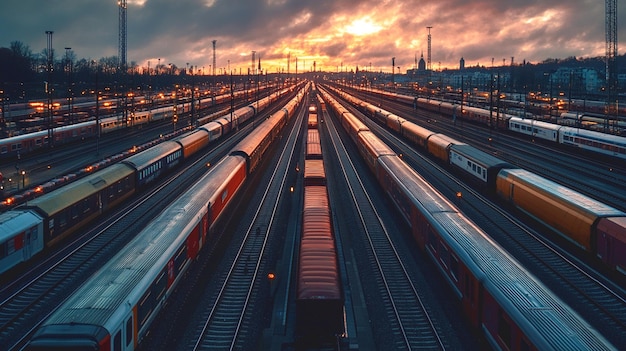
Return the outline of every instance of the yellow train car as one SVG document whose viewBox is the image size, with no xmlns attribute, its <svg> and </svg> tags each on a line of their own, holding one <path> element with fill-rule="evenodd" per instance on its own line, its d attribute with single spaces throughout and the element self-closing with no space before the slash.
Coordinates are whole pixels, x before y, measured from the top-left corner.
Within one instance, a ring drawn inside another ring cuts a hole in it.
<svg viewBox="0 0 626 351">
<path fill-rule="evenodd" d="M 457 145 L 464 145 L 466 144 L 456 140 L 443 134 L 434 134 L 428 137 L 427 144 L 427 149 L 429 153 L 448 164 L 449 162 L 449 149 L 452 144 Z"/>
<path fill-rule="evenodd" d="M 563 186 L 525 170 L 519 169 L 504 169 L 499 172 L 496 182 L 497 195 L 515 205 L 515 206 L 556 231 L 569 240 L 588 251 L 594 252 L 594 238 L 592 238 L 592 230 L 598 218 L 620 216 L 620 211 Z"/>
</svg>

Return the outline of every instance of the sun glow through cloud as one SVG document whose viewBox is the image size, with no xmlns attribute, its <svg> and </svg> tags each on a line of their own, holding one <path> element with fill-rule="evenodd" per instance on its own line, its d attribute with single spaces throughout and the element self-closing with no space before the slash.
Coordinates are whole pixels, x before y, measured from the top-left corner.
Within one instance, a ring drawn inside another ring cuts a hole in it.
<svg viewBox="0 0 626 351">
<path fill-rule="evenodd" d="M 287 56 L 290 55 L 292 72 L 298 57 L 300 70 L 313 64 L 335 70 L 339 67 L 366 67 L 376 70 L 391 70 L 391 57 L 402 71 L 415 66 L 416 57 L 428 54 L 428 26 L 432 34 L 432 62 L 434 68 L 456 68 L 462 56 L 467 65 L 489 65 L 492 59 L 535 63 L 548 58 L 591 57 L 604 54 L 604 4 L 587 0 L 555 0 L 550 2 L 479 0 L 447 0 L 432 2 L 413 0 L 308 1 L 294 0 L 242 0 L 233 2 L 213 0 L 186 0 L 183 4 L 170 0 L 128 0 L 128 60 L 145 64 L 150 61 L 151 67 L 171 63 L 183 68 L 188 63 L 207 68 L 213 65 L 213 39 L 216 43 L 216 66 L 222 70 L 229 65 L 244 70 L 250 66 L 250 51 L 256 51 L 256 57 L 262 57 L 263 68 L 273 71 L 287 68 Z M 12 10 L 0 13 L 0 47 L 9 47 L 12 40 L 21 40 L 36 53 L 46 46 L 44 30 L 54 30 L 56 50 L 65 45 L 75 48 L 76 56 L 97 58 L 117 55 L 118 43 L 117 23 L 118 17 L 117 1 L 87 0 L 58 0 L 72 5 L 65 8 L 63 17 L 54 15 L 57 7 L 49 3 L 18 0 L 3 0 L 3 6 Z M 618 27 L 620 41 L 626 38 L 626 27 Z M 26 18 L 17 18 L 9 13 L 30 13 Z M 617 47 L 626 47 L 622 42 Z"/>
<path fill-rule="evenodd" d="M 383 27 L 374 22 L 371 18 L 367 17 L 355 20 L 345 27 L 345 31 L 350 34 L 357 36 L 362 36 L 371 35 L 377 33 L 383 29 Z"/>
</svg>

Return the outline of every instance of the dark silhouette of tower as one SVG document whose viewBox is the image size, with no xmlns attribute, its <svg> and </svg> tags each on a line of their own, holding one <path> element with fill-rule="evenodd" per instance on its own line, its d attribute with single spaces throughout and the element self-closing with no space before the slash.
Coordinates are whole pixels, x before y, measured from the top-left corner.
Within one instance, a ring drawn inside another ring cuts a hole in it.
<svg viewBox="0 0 626 351">
<path fill-rule="evenodd" d="M 125 72 L 127 65 L 127 55 L 126 57 L 127 49 L 127 0 L 118 0 L 119 12 L 119 22 L 118 45 L 118 67 L 121 72 Z"/>
<path fill-rule="evenodd" d="M 216 44 L 217 40 L 213 40 L 212 42 L 213 48 L 213 76 L 217 75 L 216 74 Z"/>
<path fill-rule="evenodd" d="M 432 55 L 431 48 L 431 31 L 430 33 L 431 28 L 434 28 L 431 26 L 427 26 L 426 28 L 428 29 L 427 48 L 427 68 L 428 70 L 432 70 L 432 58 L 431 53 Z"/>
<path fill-rule="evenodd" d="M 616 63 L 617 51 L 617 0 L 605 0 L 605 23 L 606 53 L 605 57 L 606 65 L 606 88 L 607 92 L 606 111 L 607 116 L 613 114 L 613 110 L 615 106 L 617 98 L 617 67 Z"/>
</svg>

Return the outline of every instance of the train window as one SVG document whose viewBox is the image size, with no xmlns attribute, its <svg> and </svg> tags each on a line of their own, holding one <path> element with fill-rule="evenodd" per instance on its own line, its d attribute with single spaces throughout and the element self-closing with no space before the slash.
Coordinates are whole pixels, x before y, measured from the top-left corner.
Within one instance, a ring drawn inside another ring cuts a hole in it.
<svg viewBox="0 0 626 351">
<path fill-rule="evenodd" d="M 435 234 L 431 231 L 433 230 L 429 230 L 428 235 L 428 240 L 431 247 L 434 252 L 437 252 L 437 250 L 436 246 L 437 242 Z"/>
<path fill-rule="evenodd" d="M 115 335 L 114 337 L 113 348 L 114 351 L 120 351 L 122 350 L 121 339 L 121 331 L 118 331 Z"/>
<path fill-rule="evenodd" d="M 459 262 L 457 258 L 453 255 L 451 255 L 450 264 L 450 271 L 452 276 L 456 283 L 457 282 L 459 281 L 458 275 L 459 271 Z"/>
<path fill-rule="evenodd" d="M 7 256 L 6 249 L 6 243 L 0 243 L 0 259 L 2 259 Z"/>
<path fill-rule="evenodd" d="M 511 328 L 509 322 L 505 316 L 503 311 L 501 310 L 499 311 L 498 322 L 498 334 L 505 345 L 510 349 L 511 335 Z"/>
<path fill-rule="evenodd" d="M 176 267 L 176 271 L 177 273 L 181 271 L 183 267 L 187 260 L 187 248 L 186 244 L 183 244 L 177 253 L 175 257 Z"/>
<path fill-rule="evenodd" d="M 126 325 L 126 344 L 128 347 L 131 343 L 133 339 L 133 329 L 132 316 L 127 320 Z"/>
<path fill-rule="evenodd" d="M 153 303 L 151 298 L 152 294 L 151 290 L 148 290 L 144 295 L 138 304 L 138 310 L 137 312 L 139 324 L 138 329 L 140 329 L 146 322 L 148 317 L 151 313 Z"/>
<path fill-rule="evenodd" d="M 7 256 L 15 252 L 15 243 L 14 239 L 11 239 L 6 242 L 6 254 Z"/>
<path fill-rule="evenodd" d="M 167 273 L 166 275 L 167 268 L 164 268 L 161 273 L 161 274 L 156 280 L 154 284 L 156 295 L 157 295 L 156 300 L 159 301 L 162 297 L 167 287 Z"/>
<path fill-rule="evenodd" d="M 440 254 L 440 260 L 444 267 L 447 268 L 448 268 L 448 257 L 449 253 L 448 249 L 442 241 L 440 244 L 441 251 Z"/>
<path fill-rule="evenodd" d="M 79 209 L 80 205 L 75 205 L 77 206 L 72 206 L 69 211 L 70 211 L 70 218 L 75 221 L 78 216 Z"/>
</svg>

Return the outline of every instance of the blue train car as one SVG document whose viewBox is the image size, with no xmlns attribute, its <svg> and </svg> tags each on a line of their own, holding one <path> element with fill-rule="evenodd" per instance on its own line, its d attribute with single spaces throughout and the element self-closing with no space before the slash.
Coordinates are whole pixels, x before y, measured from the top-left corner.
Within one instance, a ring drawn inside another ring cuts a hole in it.
<svg viewBox="0 0 626 351">
<path fill-rule="evenodd" d="M 150 183 L 160 177 L 164 173 L 180 163 L 183 158 L 183 148 L 179 143 L 172 141 L 167 141 L 139 153 L 124 160 L 123 163 L 128 164 L 136 170 L 136 185 L 140 188 Z"/>
</svg>

